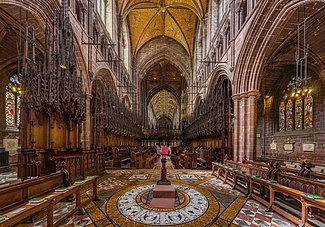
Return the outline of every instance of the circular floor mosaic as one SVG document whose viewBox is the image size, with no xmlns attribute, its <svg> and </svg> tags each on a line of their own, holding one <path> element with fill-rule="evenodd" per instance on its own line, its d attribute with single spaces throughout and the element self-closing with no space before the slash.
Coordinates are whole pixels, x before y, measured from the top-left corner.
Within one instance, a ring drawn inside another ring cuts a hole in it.
<svg viewBox="0 0 325 227">
<path fill-rule="evenodd" d="M 209 205 L 209 200 L 214 199 L 211 195 L 198 188 L 185 185 L 174 185 L 177 191 L 178 191 L 184 195 L 184 201 L 173 209 L 166 209 L 152 208 L 146 205 L 141 199 L 144 194 L 153 188 L 154 184 L 135 186 L 116 194 L 117 198 L 112 198 L 108 209 L 106 210 L 108 215 L 119 224 L 128 224 L 123 222 L 123 218 L 129 221 L 133 221 L 143 225 L 166 226 L 171 226 L 188 223 L 200 218 L 200 217 L 205 216 L 208 211 Z M 112 209 L 112 202 L 115 202 L 119 215 L 114 213 Z M 215 208 L 210 211 L 215 212 Z M 212 212 L 209 216 L 214 214 Z"/>
</svg>

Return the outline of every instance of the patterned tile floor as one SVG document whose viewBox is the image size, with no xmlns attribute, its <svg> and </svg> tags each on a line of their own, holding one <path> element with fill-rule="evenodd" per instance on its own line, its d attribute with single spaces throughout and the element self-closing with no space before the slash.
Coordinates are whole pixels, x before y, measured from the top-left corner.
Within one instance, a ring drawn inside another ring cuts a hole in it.
<svg viewBox="0 0 325 227">
<path fill-rule="evenodd" d="M 258 226 L 267 227 L 291 227 L 296 226 L 287 220 L 276 213 L 272 212 L 268 212 L 266 211 L 266 207 L 253 200 L 248 200 L 245 205 L 241 210 L 233 222 L 235 224 L 242 227 L 260 227 Z"/>
<path fill-rule="evenodd" d="M 284 218 L 277 214 L 272 212 L 266 212 L 266 207 L 253 200 L 248 200 L 244 206 L 237 215 L 233 222 L 234 225 L 242 227 L 255 227 L 259 226 L 264 227 L 292 227 L 296 226 Z M 128 185 L 132 185 L 136 182 L 144 181 L 149 179 L 154 180 L 159 179 L 160 169 L 160 162 L 153 169 L 143 170 L 107 170 L 108 176 L 99 185 L 98 190 L 99 194 L 105 191 L 117 189 Z M 211 171 L 193 170 L 175 170 L 169 161 L 168 166 L 168 178 L 181 180 L 188 183 L 196 183 L 204 187 L 211 188 L 238 195 L 242 195 L 238 190 L 232 190 L 231 186 L 216 178 L 211 175 Z M 82 215 L 74 215 L 59 226 L 78 226 L 76 227 L 85 226 L 94 226 L 87 214 Z M 60 204 L 55 211 L 55 217 L 59 216 L 73 207 L 73 203 L 60 203 Z M 41 227 L 46 226 L 46 219 L 44 218 L 28 226 L 37 226 Z"/>
<path fill-rule="evenodd" d="M 274 212 L 266 212 L 266 207 L 254 200 L 249 199 L 245 205 L 238 214 L 236 218 L 234 219 L 233 224 L 243 227 L 259 227 L 257 226 L 264 227 L 295 227 L 296 225 Z M 243 196 L 243 194 L 236 190 L 232 190 L 231 186 L 216 178 L 215 177 L 200 184 L 201 186 L 211 187 L 216 189 L 234 194 L 238 194 Z"/>
</svg>

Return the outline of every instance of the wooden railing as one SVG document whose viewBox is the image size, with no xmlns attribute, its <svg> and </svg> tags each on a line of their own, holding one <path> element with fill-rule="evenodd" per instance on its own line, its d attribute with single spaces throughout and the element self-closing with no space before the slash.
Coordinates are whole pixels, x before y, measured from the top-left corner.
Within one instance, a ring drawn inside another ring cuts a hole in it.
<svg viewBox="0 0 325 227">
<path fill-rule="evenodd" d="M 70 154 L 54 155 L 53 158 L 55 161 L 57 170 L 62 170 L 67 173 L 69 181 L 72 182 L 77 179 L 81 179 L 86 177 L 88 175 L 101 175 L 105 173 L 105 153 L 100 151 L 83 151 L 82 153 Z"/>
<path fill-rule="evenodd" d="M 20 164 L 18 166 L 18 178 L 23 179 L 27 179 L 33 177 L 39 177 L 41 173 L 41 166 L 39 161 L 38 160 L 38 155 L 35 149 L 22 149 L 18 151 L 19 161 Z"/>
<path fill-rule="evenodd" d="M 83 151 L 84 168 L 88 170 L 96 169 L 96 151 Z"/>
<path fill-rule="evenodd" d="M 67 175 L 68 181 L 71 183 L 77 179 L 85 178 L 84 177 L 84 165 L 83 154 L 64 154 L 60 155 L 54 155 L 53 158 L 55 160 L 56 166 L 56 170 L 60 170 L 64 171 Z"/>
<path fill-rule="evenodd" d="M 60 170 L 64 170 L 67 174 L 70 181 L 83 178 L 88 175 L 100 175 L 105 173 L 105 153 L 101 151 L 82 151 L 82 149 L 62 149 L 58 151 L 53 149 L 48 149 L 37 151 L 34 149 L 26 149 L 19 152 L 18 178 L 23 179 L 27 179 L 33 177 L 38 177 L 45 174 L 49 174 L 56 171 Z"/>
</svg>

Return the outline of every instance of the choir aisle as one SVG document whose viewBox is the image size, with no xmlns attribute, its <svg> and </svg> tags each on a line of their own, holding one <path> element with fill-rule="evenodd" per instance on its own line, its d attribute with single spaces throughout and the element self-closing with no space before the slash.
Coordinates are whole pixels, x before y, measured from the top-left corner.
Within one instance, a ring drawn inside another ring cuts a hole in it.
<svg viewBox="0 0 325 227">
<path fill-rule="evenodd" d="M 179 201 L 174 210 L 154 209 L 146 205 L 150 199 L 150 190 L 160 177 L 160 161 L 159 157 L 153 169 L 117 170 L 108 170 L 106 175 L 100 178 L 98 188 L 98 192 L 100 201 L 92 202 L 86 206 L 84 215 L 74 215 L 61 225 L 64 226 L 176 226 L 252 226 L 289 227 L 294 225 L 277 214 L 272 212 L 266 212 L 266 207 L 253 200 L 247 200 L 238 190 L 232 190 L 232 187 L 211 175 L 211 171 L 193 170 L 175 170 L 168 156 L 167 168 L 168 178 L 180 193 Z M 61 202 L 55 212 L 55 217 L 62 215 L 69 207 L 73 207 L 73 202 Z M 39 217 L 33 224 L 26 226 L 46 226 L 46 218 Z M 91 195 L 91 191 L 83 195 L 83 199 L 87 199 L 87 194 Z"/>
</svg>

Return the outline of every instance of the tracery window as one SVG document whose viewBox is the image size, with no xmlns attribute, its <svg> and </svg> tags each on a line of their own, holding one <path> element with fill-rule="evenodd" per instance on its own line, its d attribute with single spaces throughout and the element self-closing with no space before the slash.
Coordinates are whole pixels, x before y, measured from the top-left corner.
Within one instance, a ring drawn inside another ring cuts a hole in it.
<svg viewBox="0 0 325 227">
<path fill-rule="evenodd" d="M 286 106 L 286 131 L 292 131 L 293 129 L 293 103 L 291 99 L 289 99 Z"/>
<path fill-rule="evenodd" d="M 21 90 L 17 75 L 13 75 L 10 79 L 10 80 L 6 88 L 6 111 L 5 109 L 6 116 L 6 127 L 9 128 L 16 128 L 19 126 L 20 118 L 20 98 Z"/>
<path fill-rule="evenodd" d="M 105 18 L 106 20 L 106 4 L 105 0 L 97 0 L 97 11 L 101 17 L 101 18 L 104 23 L 106 23 Z"/>
<path fill-rule="evenodd" d="M 222 19 L 224 14 L 225 9 L 225 5 L 224 0 L 219 0 L 219 23 Z"/>
<path fill-rule="evenodd" d="M 305 129 L 313 127 L 313 97 L 310 91 L 308 93 L 298 94 L 295 95 L 294 98 L 290 98 L 286 101 L 282 101 L 279 106 L 279 131 L 281 132 L 288 131 Z"/>
<path fill-rule="evenodd" d="M 280 132 L 285 131 L 285 103 L 283 102 L 281 102 L 279 109 L 279 130 Z"/>
<path fill-rule="evenodd" d="M 302 113 L 303 107 L 303 100 L 301 96 L 300 96 L 298 97 L 297 98 L 295 104 L 295 129 L 302 129 L 303 127 L 302 121 L 302 117 L 303 111 Z"/>
<path fill-rule="evenodd" d="M 305 106 L 304 119 L 305 117 L 304 123 L 304 127 L 307 128 L 312 128 L 313 126 L 313 97 L 311 93 L 308 93 L 305 98 Z"/>
</svg>

